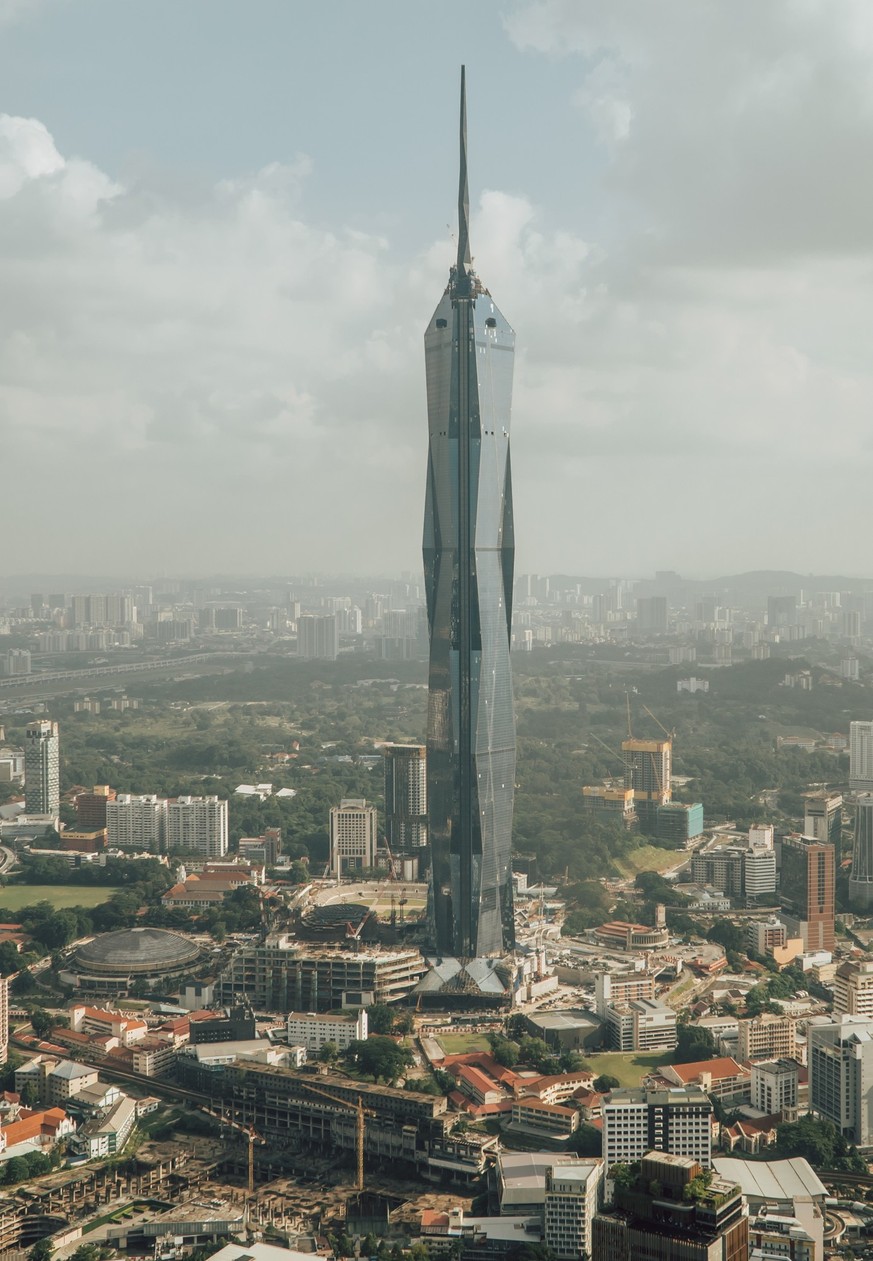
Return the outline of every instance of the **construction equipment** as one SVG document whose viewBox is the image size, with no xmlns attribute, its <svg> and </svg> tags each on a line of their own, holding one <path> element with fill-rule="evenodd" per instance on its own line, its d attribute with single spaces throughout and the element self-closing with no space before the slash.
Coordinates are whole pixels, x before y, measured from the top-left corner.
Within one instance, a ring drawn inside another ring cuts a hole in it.
<svg viewBox="0 0 873 1261">
<path fill-rule="evenodd" d="M 377 1116 L 374 1111 L 364 1107 L 361 1096 L 358 1096 L 357 1105 L 352 1104 L 325 1090 L 300 1080 L 299 1084 L 304 1088 L 326 1098 L 340 1107 L 356 1113 L 356 1150 L 357 1166 L 356 1189 L 361 1193 L 364 1188 L 364 1158 L 365 1116 Z"/>
<path fill-rule="evenodd" d="M 254 1148 L 255 1142 L 265 1146 L 265 1139 L 255 1130 L 254 1126 L 245 1124 L 228 1117 L 201 1104 L 200 1110 L 208 1114 L 222 1123 L 241 1133 L 246 1137 L 248 1145 L 247 1185 L 249 1196 L 254 1194 Z"/>
</svg>

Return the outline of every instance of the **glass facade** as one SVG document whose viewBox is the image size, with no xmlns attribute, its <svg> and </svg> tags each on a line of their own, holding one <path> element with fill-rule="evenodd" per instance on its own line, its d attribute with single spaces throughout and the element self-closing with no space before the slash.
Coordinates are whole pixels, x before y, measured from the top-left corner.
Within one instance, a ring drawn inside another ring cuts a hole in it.
<svg viewBox="0 0 873 1261">
<path fill-rule="evenodd" d="M 428 830 L 431 856 L 431 913 L 434 944 L 439 953 L 460 958 L 499 955 L 514 947 L 511 871 L 511 837 L 516 753 L 510 658 L 511 605 L 514 553 L 509 437 L 515 334 L 469 266 L 466 172 L 465 106 L 462 83 L 459 259 L 425 334 L 429 443 L 423 552 L 430 640 L 427 757 Z"/>
</svg>

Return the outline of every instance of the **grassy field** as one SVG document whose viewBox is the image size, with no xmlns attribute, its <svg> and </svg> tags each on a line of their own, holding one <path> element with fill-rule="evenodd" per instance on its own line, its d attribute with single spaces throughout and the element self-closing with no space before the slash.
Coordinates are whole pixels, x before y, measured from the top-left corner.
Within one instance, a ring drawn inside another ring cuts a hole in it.
<svg viewBox="0 0 873 1261">
<path fill-rule="evenodd" d="M 645 870 L 660 872 L 677 865 L 684 860 L 682 851 L 667 850 L 651 845 L 642 845 L 624 857 L 615 859 L 615 866 L 623 876 L 628 877 L 634 876 L 638 873 Z"/>
<path fill-rule="evenodd" d="M 4 907 L 12 911 L 18 911 L 23 907 L 43 901 L 49 901 L 55 909 L 63 909 L 75 906 L 90 908 L 106 902 L 118 889 L 111 887 L 25 885 L 0 886 L 0 907 Z"/>
<path fill-rule="evenodd" d="M 459 1033 L 455 1034 L 439 1034 L 438 1041 L 447 1055 L 490 1050 L 486 1035 L 474 1033 Z"/>
<path fill-rule="evenodd" d="M 646 1054 L 630 1052 L 626 1053 L 612 1052 L 597 1054 L 586 1054 L 586 1061 L 596 1075 L 608 1075 L 618 1079 L 622 1087 L 634 1087 L 639 1086 L 644 1075 L 655 1070 L 660 1064 L 669 1063 L 671 1051 L 660 1051 Z"/>
</svg>

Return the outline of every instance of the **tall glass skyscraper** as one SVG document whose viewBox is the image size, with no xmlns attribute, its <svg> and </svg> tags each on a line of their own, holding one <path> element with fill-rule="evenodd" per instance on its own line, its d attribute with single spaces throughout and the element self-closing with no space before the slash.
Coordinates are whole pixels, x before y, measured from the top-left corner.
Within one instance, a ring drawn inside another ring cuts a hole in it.
<svg viewBox="0 0 873 1261">
<path fill-rule="evenodd" d="M 428 827 L 431 852 L 431 914 L 435 949 L 441 954 L 466 959 L 503 954 L 514 946 L 511 870 L 511 836 L 516 752 L 510 659 L 510 640 L 514 553 L 509 437 L 515 335 L 471 267 L 467 174 L 465 78 L 461 74 L 459 222 L 457 261 L 425 334 L 429 445 L 423 552 L 430 640 L 427 758 Z"/>
</svg>

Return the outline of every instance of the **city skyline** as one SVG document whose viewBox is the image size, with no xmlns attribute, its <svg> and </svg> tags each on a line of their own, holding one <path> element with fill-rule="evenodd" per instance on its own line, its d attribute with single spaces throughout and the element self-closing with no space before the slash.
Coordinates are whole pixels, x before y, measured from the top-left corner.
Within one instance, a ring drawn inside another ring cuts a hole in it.
<svg viewBox="0 0 873 1261">
<path fill-rule="evenodd" d="M 524 322 L 517 374 L 519 570 L 645 574 L 666 563 L 685 573 L 733 573 L 756 567 L 863 573 L 872 391 L 866 335 L 873 299 L 864 280 L 873 244 L 870 165 L 873 135 L 864 49 L 870 45 L 870 18 L 852 3 L 796 5 L 705 7 L 689 21 L 686 6 L 516 1 L 475 9 L 450 0 L 424 43 L 414 8 L 378 0 L 363 14 L 263 0 L 240 10 L 217 0 L 203 24 L 200 5 L 41 2 L 0 6 L 0 217 L 6 290 L 0 418 L 8 467 L 37 472 L 42 511 L 32 514 L 32 477 L 9 479 L 4 500 L 10 522 L 28 522 L 9 570 L 49 573 L 87 569 L 192 572 L 299 569 L 369 571 L 376 540 L 387 568 L 415 568 L 423 397 L 415 353 L 429 285 L 438 283 L 453 213 L 445 189 L 449 68 L 466 61 L 474 75 L 480 196 L 471 207 L 478 266 Z M 825 479 L 841 484 L 839 558 L 815 511 L 785 525 L 785 502 L 816 503 Z M 266 503 L 281 504 L 284 529 L 262 529 Z M 87 490 L 100 512 L 70 514 L 67 504 Z"/>
</svg>

